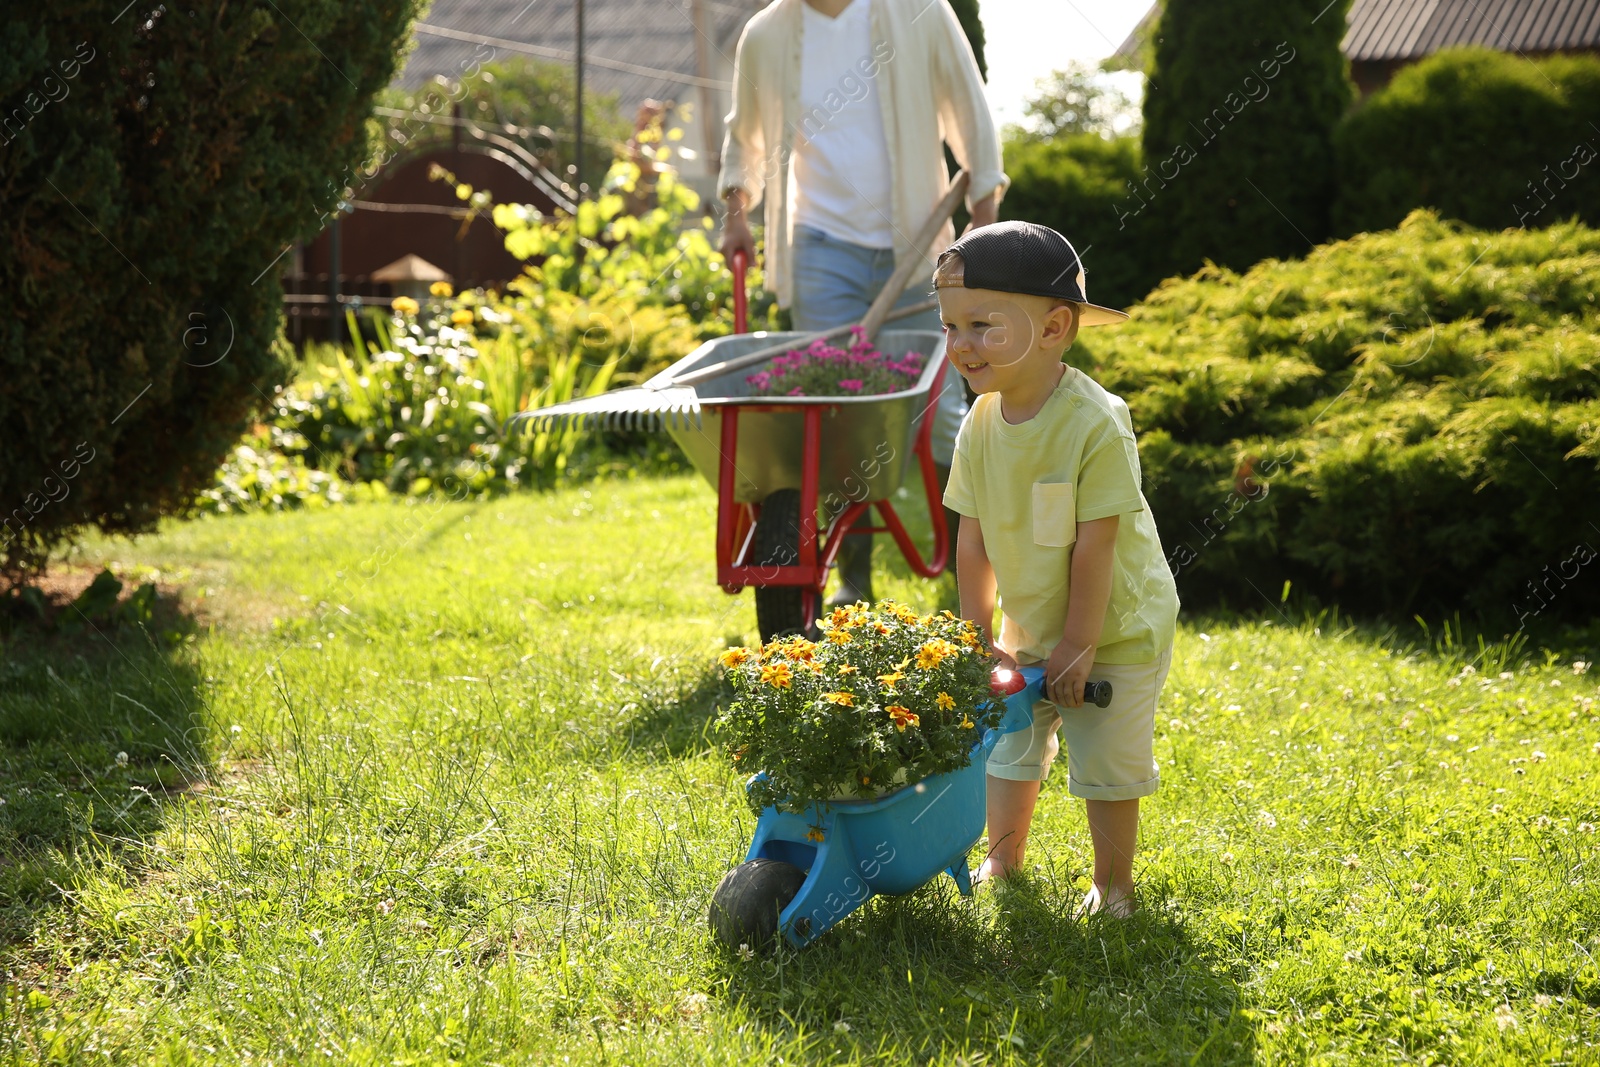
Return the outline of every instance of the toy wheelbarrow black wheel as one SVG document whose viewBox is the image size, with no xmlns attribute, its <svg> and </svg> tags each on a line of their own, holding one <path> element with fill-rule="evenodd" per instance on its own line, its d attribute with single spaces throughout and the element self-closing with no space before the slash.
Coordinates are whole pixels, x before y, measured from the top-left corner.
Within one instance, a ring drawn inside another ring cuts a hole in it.
<svg viewBox="0 0 1600 1067">
<path fill-rule="evenodd" d="M 762 504 L 760 516 L 755 528 L 754 561 L 757 566 L 793 566 L 799 564 L 800 522 L 800 494 L 798 490 L 783 489 L 772 492 Z M 813 639 L 817 636 L 815 624 L 819 612 L 820 596 L 817 590 L 798 586 L 756 585 L 754 591 L 758 628 L 763 643 L 786 634 L 802 634 Z"/>
<path fill-rule="evenodd" d="M 764 950 L 772 944 L 779 932 L 779 915 L 795 896 L 805 881 L 806 873 L 796 866 L 775 860 L 755 859 L 743 863 L 724 876 L 714 892 L 709 914 L 710 925 L 715 936 L 728 950 L 737 951 L 744 947 L 752 951 Z"/>
</svg>

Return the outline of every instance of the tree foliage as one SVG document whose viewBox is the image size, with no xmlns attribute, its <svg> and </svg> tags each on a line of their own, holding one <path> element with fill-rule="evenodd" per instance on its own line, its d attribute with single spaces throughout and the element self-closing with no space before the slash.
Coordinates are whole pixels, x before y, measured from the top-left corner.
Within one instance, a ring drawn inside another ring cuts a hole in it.
<svg viewBox="0 0 1600 1067">
<path fill-rule="evenodd" d="M 7 6 L 0 19 L 0 300 L 8 310 L 0 330 L 0 562 L 12 573 L 85 526 L 134 532 L 192 504 L 281 370 L 274 349 L 282 307 L 276 265 L 292 240 L 315 233 L 348 186 L 361 183 L 370 100 L 392 76 L 418 0 L 281 0 L 265 6 L 202 0 L 176 5 L 67 0 L 45 5 Z"/>
<path fill-rule="evenodd" d="M 1166 261 L 1161 274 L 1190 273 L 1207 259 L 1239 270 L 1268 257 L 1302 254 L 1328 234 L 1334 179 L 1333 128 L 1347 108 L 1352 93 L 1340 47 L 1348 3 L 1318 0 L 1167 0 L 1156 30 L 1157 42 L 1144 102 L 1143 176 L 1130 191 L 1124 209 L 1131 215 L 1147 215 Z"/>
<path fill-rule="evenodd" d="M 497 126 L 517 127 L 513 136 L 562 180 L 571 180 L 567 167 L 575 163 L 573 117 L 576 111 L 576 87 L 572 65 L 517 56 L 471 68 L 457 85 L 428 85 L 416 91 L 388 89 L 379 98 L 384 106 L 409 113 L 406 118 L 388 117 L 386 121 L 391 138 L 404 142 L 430 131 L 432 136 L 445 141 L 452 135 L 448 125 L 425 126 L 412 121 L 418 109 L 445 111 L 458 102 L 463 118 Z M 591 88 L 584 93 L 585 175 L 604 175 L 617 149 L 633 132 L 633 123 L 621 113 L 616 94 L 595 93 Z"/>
<path fill-rule="evenodd" d="M 1335 229 L 1343 233 L 1392 227 L 1414 208 L 1428 206 L 1449 217 L 1487 228 L 1543 226 L 1577 215 L 1592 225 L 1600 224 L 1600 57 L 1573 55 L 1532 60 L 1478 47 L 1443 51 L 1399 72 L 1391 83 L 1368 98 L 1337 130 L 1340 188 L 1335 211 Z"/>
</svg>

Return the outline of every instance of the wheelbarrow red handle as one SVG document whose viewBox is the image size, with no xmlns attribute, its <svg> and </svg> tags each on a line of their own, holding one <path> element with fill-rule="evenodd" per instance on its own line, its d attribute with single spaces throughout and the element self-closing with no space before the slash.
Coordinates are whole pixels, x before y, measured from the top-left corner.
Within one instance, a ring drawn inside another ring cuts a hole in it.
<svg viewBox="0 0 1600 1067">
<path fill-rule="evenodd" d="M 742 249 L 736 249 L 730 262 L 733 275 L 734 333 L 747 333 L 747 300 L 746 287 L 747 253 Z"/>
</svg>

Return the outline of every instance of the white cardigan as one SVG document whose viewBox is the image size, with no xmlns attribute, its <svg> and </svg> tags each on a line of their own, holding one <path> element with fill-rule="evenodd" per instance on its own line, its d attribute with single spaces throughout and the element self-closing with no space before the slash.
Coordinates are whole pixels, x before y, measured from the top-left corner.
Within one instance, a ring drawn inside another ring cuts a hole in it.
<svg viewBox="0 0 1600 1067">
<path fill-rule="evenodd" d="M 947 142 L 958 163 L 971 174 L 967 206 L 995 192 L 997 200 L 1010 182 L 1002 169 L 1001 147 L 971 48 L 947 0 L 852 0 L 871 3 L 872 55 L 878 59 L 879 92 L 893 177 L 895 246 L 897 261 L 912 253 L 911 240 L 950 185 L 941 144 Z M 799 108 L 803 0 L 776 0 L 751 18 L 741 36 L 736 53 L 732 112 L 728 113 L 718 190 L 744 189 L 751 203 L 765 199 L 766 286 L 776 292 L 780 306 L 789 306 L 793 296 L 791 261 L 793 238 L 792 208 L 789 195 L 761 196 L 769 186 L 786 194 Z M 929 253 L 934 257 L 954 239 L 953 228 L 947 221 Z"/>
</svg>

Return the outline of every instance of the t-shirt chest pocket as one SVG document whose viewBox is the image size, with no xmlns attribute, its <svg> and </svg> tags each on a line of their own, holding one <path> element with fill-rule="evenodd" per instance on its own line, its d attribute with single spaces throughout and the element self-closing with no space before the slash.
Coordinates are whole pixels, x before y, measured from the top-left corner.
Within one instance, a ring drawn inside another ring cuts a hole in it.
<svg viewBox="0 0 1600 1067">
<path fill-rule="evenodd" d="M 1048 547 L 1066 547 L 1072 545 L 1076 538 L 1075 485 L 1070 482 L 1036 482 L 1032 484 L 1033 539 L 1036 545 Z"/>
</svg>

